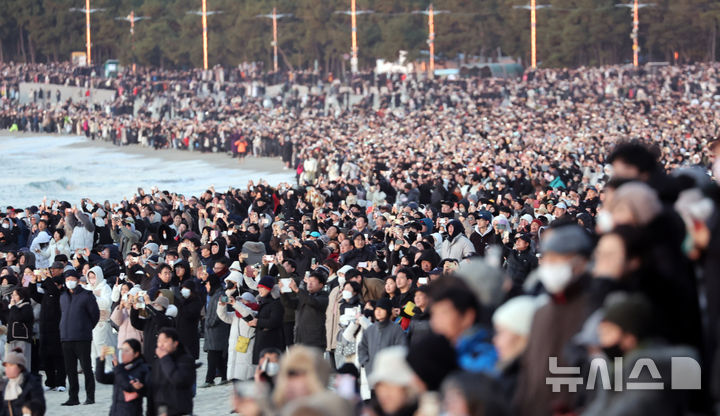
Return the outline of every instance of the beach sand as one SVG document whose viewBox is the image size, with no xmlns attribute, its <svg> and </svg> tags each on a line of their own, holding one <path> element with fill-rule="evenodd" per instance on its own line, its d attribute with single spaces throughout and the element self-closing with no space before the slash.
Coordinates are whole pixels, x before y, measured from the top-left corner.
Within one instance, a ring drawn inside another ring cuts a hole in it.
<svg viewBox="0 0 720 416">
<path fill-rule="evenodd" d="M 283 169 L 283 164 L 280 157 L 273 158 L 248 156 L 243 160 L 233 157 L 227 153 L 204 153 L 197 151 L 193 151 L 174 149 L 163 149 L 157 150 L 139 145 L 116 146 L 111 143 L 100 140 L 93 141 L 86 138 L 84 141 L 66 146 L 68 148 L 85 148 L 96 147 L 118 151 L 127 154 L 158 158 L 169 162 L 182 161 L 195 161 L 200 160 L 211 164 L 216 167 L 238 169 L 275 174 L 281 174 L 291 172 Z M 65 137 L 76 137 L 78 136 L 41 133 L 0 131 L 0 136 L 21 138 L 26 137 L 50 136 Z"/>
</svg>

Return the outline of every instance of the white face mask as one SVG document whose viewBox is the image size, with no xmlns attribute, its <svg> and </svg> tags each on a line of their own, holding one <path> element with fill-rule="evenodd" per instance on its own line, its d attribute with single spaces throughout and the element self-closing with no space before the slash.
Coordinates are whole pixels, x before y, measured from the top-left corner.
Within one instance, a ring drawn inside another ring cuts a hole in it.
<svg viewBox="0 0 720 416">
<path fill-rule="evenodd" d="M 346 283 L 346 280 L 344 276 L 342 276 L 338 275 L 337 280 L 338 278 L 338 282 L 341 287 Z"/>
<path fill-rule="evenodd" d="M 538 271 L 539 279 L 547 291 L 552 294 L 556 294 L 563 291 L 572 279 L 573 275 L 571 263 L 557 263 L 555 264 L 543 264 L 539 266 Z"/>
<path fill-rule="evenodd" d="M 610 212 L 603 210 L 599 210 L 596 216 L 596 221 L 598 229 L 601 233 L 607 233 L 611 231 L 614 227 L 614 221 Z"/>
<path fill-rule="evenodd" d="M 225 292 L 228 297 L 232 296 L 235 292 L 235 289 L 229 289 L 225 291 Z"/>
<path fill-rule="evenodd" d="M 70 280 L 65 282 L 66 287 L 70 290 L 74 290 L 77 286 L 78 285 L 78 281 L 74 280 Z"/>
<path fill-rule="evenodd" d="M 351 292 L 347 290 L 343 290 L 341 296 L 342 294 L 342 298 L 347 301 L 351 299 L 353 295 L 352 292 Z"/>
<path fill-rule="evenodd" d="M 181 294 L 184 298 L 188 298 L 191 294 L 191 290 L 188 288 L 182 288 L 181 290 Z"/>
<path fill-rule="evenodd" d="M 128 298 L 128 294 L 126 293 L 121 296 L 121 300 L 124 302 L 127 301 Z"/>
<path fill-rule="evenodd" d="M 268 376 L 272 377 L 276 376 L 279 372 L 279 364 L 274 362 L 268 362 L 266 366 L 265 372 Z"/>
</svg>

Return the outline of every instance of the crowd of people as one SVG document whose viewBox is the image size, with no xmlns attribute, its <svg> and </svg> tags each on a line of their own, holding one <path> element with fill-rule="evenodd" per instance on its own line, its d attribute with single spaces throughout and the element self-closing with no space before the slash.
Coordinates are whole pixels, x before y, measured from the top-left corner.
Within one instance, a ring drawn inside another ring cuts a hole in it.
<svg viewBox="0 0 720 416">
<path fill-rule="evenodd" d="M 287 95 L 268 104 L 228 84 L 224 94 L 192 94 L 208 84 L 181 81 L 156 94 L 188 94 L 189 113 L 170 105 L 164 117 L 120 115 L 70 102 L 48 111 L 89 137 L 126 144 L 131 123 L 155 123 L 160 135 L 174 131 L 159 149 L 197 140 L 198 129 L 214 126 L 207 134 L 224 152 L 232 139 L 262 138 L 258 156 L 275 146 L 287 167 L 297 171 L 297 183 L 268 184 L 265 180 L 191 196 L 154 188 L 117 202 L 45 200 L 32 207 L 7 207 L 0 217 L 0 317 L 6 337 L 4 411 L 44 414 L 44 390 L 68 391 L 67 406 L 80 405 L 78 365 L 85 379 L 85 403 L 95 403 L 95 382 L 113 384 L 111 414 L 192 415 L 194 398 L 213 386 L 233 383 L 232 407 L 242 415 L 556 415 L 711 414 L 719 409 L 720 385 L 718 374 L 720 223 L 720 148 L 717 113 L 720 102 L 720 65 L 641 69 L 614 67 L 530 71 L 520 80 L 479 79 L 429 80 L 406 76 L 374 77 L 351 89 L 363 98 L 353 106 L 338 92 L 315 96 L 315 107 Z M 43 108 L 41 103 L 25 106 L 4 98 L 0 119 L 6 129 Z M 697 385 L 673 379 L 680 361 L 697 363 Z M 107 123 L 124 126 L 118 137 L 105 128 Z M 196 386 L 196 371 L 205 372 L 204 383 Z M 28 117 L 21 129 L 34 129 Z"/>
</svg>

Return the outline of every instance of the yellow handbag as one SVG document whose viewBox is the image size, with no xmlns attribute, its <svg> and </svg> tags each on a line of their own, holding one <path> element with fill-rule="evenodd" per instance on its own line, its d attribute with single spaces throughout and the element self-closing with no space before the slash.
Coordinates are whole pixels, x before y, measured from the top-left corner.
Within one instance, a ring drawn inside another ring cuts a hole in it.
<svg viewBox="0 0 720 416">
<path fill-rule="evenodd" d="M 245 353 L 247 352 L 251 338 L 246 337 L 242 336 L 238 336 L 235 347 L 235 352 Z"/>
</svg>

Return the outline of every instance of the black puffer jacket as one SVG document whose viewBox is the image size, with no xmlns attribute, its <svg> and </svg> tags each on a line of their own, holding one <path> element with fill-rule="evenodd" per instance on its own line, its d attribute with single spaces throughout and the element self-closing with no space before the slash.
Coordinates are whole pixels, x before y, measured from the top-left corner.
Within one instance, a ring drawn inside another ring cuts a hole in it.
<svg viewBox="0 0 720 416">
<path fill-rule="evenodd" d="M 39 414 L 45 414 L 46 405 L 41 381 L 40 377 L 33 375 L 27 370 L 22 373 L 24 379 L 22 386 L 22 391 L 16 399 L 9 402 L 4 400 L 3 401 L 2 409 L 0 409 L 0 416 L 13 415 L 22 415 L 22 407 L 26 404 L 32 402 L 36 406 L 38 406 Z M 4 394 L 5 385 L 2 389 Z"/>
<path fill-rule="evenodd" d="M 184 415 L 193 415 L 193 388 L 196 378 L 196 369 L 194 360 L 186 351 L 181 343 L 175 352 L 155 361 L 152 368 L 151 381 L 152 400 L 154 408 L 147 413 L 154 414 L 159 407 L 167 407 L 167 416 Z"/>
<path fill-rule="evenodd" d="M 296 343 L 316 347 L 325 350 L 326 346 L 325 325 L 326 313 L 328 302 L 328 294 L 322 291 L 310 294 L 306 289 L 299 289 L 296 300 L 290 301 L 297 310 L 297 315 L 295 341 Z M 283 299 L 289 294 L 282 294 Z"/>
<path fill-rule="evenodd" d="M 104 372 L 105 363 L 98 358 L 96 362 L 96 380 L 100 383 L 113 385 L 112 403 L 110 409 L 109 416 L 133 416 L 142 415 L 143 402 L 143 398 L 146 394 L 145 384 L 147 386 L 150 373 L 150 367 L 145 363 L 144 358 L 140 357 L 127 364 L 120 364 L 114 367 L 113 372 L 107 373 Z M 129 381 L 134 378 L 143 384 L 143 388 L 137 392 Z M 126 401 L 124 392 L 133 393 L 137 393 L 137 397 L 130 401 Z"/>
<path fill-rule="evenodd" d="M 157 338 L 161 329 L 165 327 L 174 327 L 174 320 L 165 315 L 164 311 L 156 311 L 152 306 L 148 305 L 146 309 L 148 315 L 146 319 L 141 318 L 138 310 L 133 308 L 130 315 L 132 326 L 137 329 L 143 332 L 143 352 L 146 362 L 152 364 L 156 358 L 155 352 L 157 343 Z"/>
<path fill-rule="evenodd" d="M 273 347 L 282 350 L 286 347 L 283 334 L 283 317 L 284 309 L 279 299 L 273 299 L 269 294 L 268 297 L 259 297 L 259 308 L 257 317 L 256 336 L 253 352 L 253 364 L 258 364 L 260 351 L 266 348 Z"/>
</svg>

